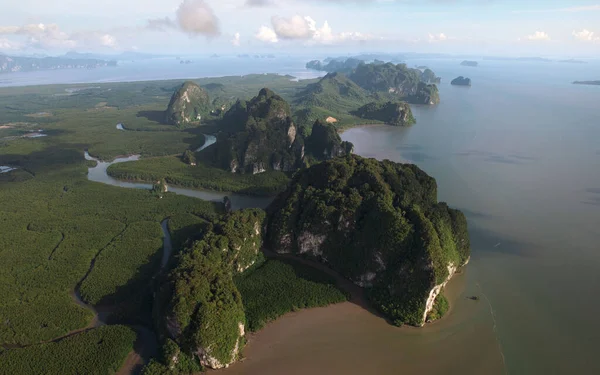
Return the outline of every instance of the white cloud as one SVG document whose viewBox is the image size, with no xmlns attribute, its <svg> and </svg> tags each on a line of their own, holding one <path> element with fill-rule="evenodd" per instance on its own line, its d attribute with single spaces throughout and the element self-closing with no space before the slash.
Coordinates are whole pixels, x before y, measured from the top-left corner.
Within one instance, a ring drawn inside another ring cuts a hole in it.
<svg viewBox="0 0 600 375">
<path fill-rule="evenodd" d="M 261 26 L 255 36 L 258 39 L 264 42 L 273 43 L 277 43 L 278 41 L 278 37 L 274 30 L 266 26 Z"/>
<path fill-rule="evenodd" d="M 260 29 L 256 36 L 260 40 L 272 42 L 280 40 L 301 40 L 308 44 L 330 44 L 351 41 L 360 41 L 372 39 L 371 35 L 358 32 L 348 32 L 334 33 L 331 27 L 326 20 L 322 26 L 318 27 L 316 22 L 311 16 L 301 16 L 297 15 L 290 18 L 285 18 L 276 16 L 272 17 L 272 28 L 264 26 Z"/>
<path fill-rule="evenodd" d="M 179 27 L 185 32 L 194 35 L 200 35 L 215 36 L 219 34 L 219 22 L 212 9 L 202 0 L 184 0 L 180 5 L 176 13 L 176 17 Z"/>
<path fill-rule="evenodd" d="M 600 37 L 595 34 L 595 32 L 590 31 L 586 29 L 583 29 L 579 31 L 573 31 L 572 34 L 575 38 L 575 39 L 583 41 L 599 41 Z"/>
<path fill-rule="evenodd" d="M 445 41 L 449 39 L 447 35 L 444 33 L 435 34 L 429 33 L 428 38 L 428 40 L 430 43 L 441 42 Z"/>
<path fill-rule="evenodd" d="M 302 17 L 297 15 L 290 18 L 285 18 L 276 16 L 272 17 L 272 24 L 275 32 L 281 39 L 307 39 L 311 38 L 315 29 L 316 22 L 310 17 Z"/>
<path fill-rule="evenodd" d="M 0 38 L 0 50 L 17 50 L 21 48 L 22 46 L 18 43 L 13 42 L 5 38 Z"/>
<path fill-rule="evenodd" d="M 164 31 L 172 29 L 178 29 L 192 36 L 203 35 L 210 37 L 218 36 L 220 34 L 219 21 L 212 9 L 204 0 L 184 0 L 179 6 L 176 11 L 175 20 L 168 17 L 147 20 L 146 29 L 158 31 Z"/>
<path fill-rule="evenodd" d="M 236 47 L 239 47 L 240 45 L 240 38 L 241 36 L 239 32 L 237 32 L 234 34 L 234 38 L 231 41 L 232 45 Z"/>
<path fill-rule="evenodd" d="M 526 39 L 532 41 L 548 41 L 550 40 L 550 36 L 545 32 L 543 31 L 536 31 L 535 33 L 527 36 Z"/>
<path fill-rule="evenodd" d="M 116 48 L 118 45 L 116 38 L 111 34 L 94 31 L 87 31 L 74 33 L 70 34 L 61 30 L 57 24 L 46 24 L 40 23 L 38 24 L 30 24 L 22 26 L 10 26 L 0 27 L 0 35 L 11 35 L 16 37 L 25 39 L 24 43 L 17 43 L 4 39 L 3 46 L 12 45 L 12 49 L 19 48 L 31 48 L 49 50 L 56 49 L 63 50 L 77 48 L 95 48 L 99 47 L 110 48 Z"/>
</svg>

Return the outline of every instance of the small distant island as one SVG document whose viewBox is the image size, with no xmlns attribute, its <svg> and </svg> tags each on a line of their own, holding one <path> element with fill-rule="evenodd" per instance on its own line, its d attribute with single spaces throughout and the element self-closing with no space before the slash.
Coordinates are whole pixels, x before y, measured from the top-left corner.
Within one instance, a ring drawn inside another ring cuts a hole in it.
<svg viewBox="0 0 600 375">
<path fill-rule="evenodd" d="M 10 56 L 0 55 L 0 73 L 19 72 L 25 72 L 43 70 L 74 69 L 91 69 L 100 67 L 117 66 L 117 62 L 113 60 L 109 61 L 105 60 L 86 58 L 54 57 L 30 57 Z"/>
<path fill-rule="evenodd" d="M 572 59 L 568 59 L 566 60 L 559 60 L 556 62 L 563 63 L 580 64 L 586 64 L 587 62 L 582 60 Z"/>
<path fill-rule="evenodd" d="M 460 86 L 471 86 L 471 79 L 466 77 L 460 76 L 451 81 L 451 85 Z"/>
<path fill-rule="evenodd" d="M 462 61 L 460 65 L 463 66 L 473 67 L 477 67 L 478 66 L 478 62 L 474 61 L 466 60 L 464 61 Z"/>
<path fill-rule="evenodd" d="M 600 80 L 597 80 L 593 81 L 574 81 L 573 84 L 584 85 L 600 85 Z"/>
</svg>

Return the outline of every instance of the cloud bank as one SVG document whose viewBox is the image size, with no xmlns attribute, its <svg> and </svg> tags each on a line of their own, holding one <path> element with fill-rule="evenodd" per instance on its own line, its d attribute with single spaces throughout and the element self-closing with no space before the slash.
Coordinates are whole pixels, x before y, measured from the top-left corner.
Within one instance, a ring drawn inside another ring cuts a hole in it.
<svg viewBox="0 0 600 375">
<path fill-rule="evenodd" d="M 273 16 L 271 20 L 271 27 L 265 26 L 261 26 L 255 37 L 263 42 L 276 43 L 280 40 L 298 40 L 303 41 L 308 44 L 331 44 L 352 41 L 363 41 L 373 39 L 372 35 L 355 32 L 348 32 L 334 33 L 327 20 L 321 27 L 318 27 L 316 22 L 312 17 L 295 15 L 289 18 Z"/>
<path fill-rule="evenodd" d="M 214 37 L 220 35 L 219 21 L 212 9 L 204 0 L 184 0 L 177 9 L 174 20 L 168 17 L 147 20 L 146 29 L 158 31 L 165 31 L 171 29 L 179 30 L 191 36 L 196 36 L 203 35 L 209 37 Z"/>
<path fill-rule="evenodd" d="M 5 49 L 23 49 L 27 48 L 42 49 L 71 49 L 81 47 L 88 47 L 95 48 L 99 47 L 110 48 L 118 48 L 118 43 L 116 37 L 110 34 L 96 31 L 87 31 L 72 33 L 68 33 L 61 30 L 58 25 L 40 23 L 38 24 L 30 24 L 22 26 L 10 26 L 0 27 L 0 35 L 11 35 L 25 39 L 23 43 L 11 42 L 4 38 L 0 44 L 0 48 Z"/>
</svg>

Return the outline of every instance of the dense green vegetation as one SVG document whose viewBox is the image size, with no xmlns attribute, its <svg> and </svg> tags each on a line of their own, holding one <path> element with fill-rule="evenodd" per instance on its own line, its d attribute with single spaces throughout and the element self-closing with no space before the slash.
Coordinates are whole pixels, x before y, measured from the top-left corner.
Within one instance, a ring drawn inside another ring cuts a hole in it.
<svg viewBox="0 0 600 375">
<path fill-rule="evenodd" d="M 222 128 L 227 131 L 219 134 L 217 145 L 213 148 L 215 153 L 214 157 L 219 166 L 232 172 L 252 173 L 256 174 L 268 170 L 274 170 L 293 171 L 301 165 L 303 142 L 302 137 L 296 137 L 297 129 L 292 120 L 290 106 L 284 99 L 269 89 L 263 88 L 258 95 L 249 101 L 239 101 L 224 115 Z"/>
<path fill-rule="evenodd" d="M 398 126 L 408 126 L 414 124 L 416 121 L 408 104 L 403 102 L 387 102 L 381 103 L 373 102 L 361 107 L 354 113 L 356 116 L 367 119 L 382 121 L 388 124 Z"/>
<path fill-rule="evenodd" d="M 152 303 L 165 319 L 161 334 L 173 337 L 177 343 L 165 343 L 165 354 L 180 350 L 177 371 L 184 373 L 199 369 L 197 361 L 212 367 L 233 361 L 243 346 L 240 322 L 254 329 L 288 311 L 340 301 L 345 297 L 326 280 L 300 266 L 274 261 L 264 262 L 261 248 L 264 213 L 255 209 L 224 215 L 224 206 L 168 193 L 117 188 L 87 181 L 87 168 L 96 164 L 83 159 L 83 150 L 105 161 L 121 155 L 142 154 L 143 160 L 111 166 L 110 174 L 122 179 L 164 181 L 170 184 L 268 196 L 285 191 L 290 179 L 285 173 L 274 171 L 253 175 L 264 170 L 295 170 L 309 162 L 347 154 L 352 147 L 340 140 L 335 128 L 365 121 L 350 112 L 389 93 L 368 92 L 344 76 L 333 74 L 320 81 L 292 82 L 288 77 L 256 75 L 195 80 L 209 98 L 211 108 L 231 108 L 226 114 L 216 113 L 192 128 L 181 129 L 165 123 L 165 108 L 182 81 L 0 88 L 1 128 L 0 137 L 0 164 L 18 168 L 0 176 L 0 224 L 3 229 L 0 246 L 0 346 L 31 345 L 0 352 L 0 362 L 9 359 L 10 369 L 29 369 L 27 373 L 39 373 L 47 362 L 46 373 L 69 373 L 76 362 L 81 373 L 106 373 L 115 371 L 132 347 L 133 331 L 117 325 L 78 333 L 92 322 L 93 311 L 74 302 L 73 293 L 78 291 L 85 302 L 110 309 L 109 323 L 148 324 Z M 390 248 L 408 237 L 425 249 L 435 269 L 426 282 L 442 280 L 447 259 L 462 259 L 465 245 L 454 240 L 467 234 L 461 214 L 436 203 L 426 179 L 408 177 L 410 169 L 370 164 L 347 158 L 349 167 L 339 161 L 299 173 L 294 186 L 278 199 L 281 205 L 293 192 L 298 199 L 284 204 L 279 225 L 291 230 L 294 246 L 306 240 L 303 233 L 313 229 L 310 217 L 324 225 L 340 222 L 335 210 L 359 210 L 361 219 L 353 245 L 342 239 L 331 258 L 351 280 L 358 273 L 374 247 L 362 233 L 373 232 Z M 395 311 L 405 296 L 387 295 L 381 285 L 409 285 L 403 280 L 388 280 L 381 276 L 372 290 L 373 301 L 391 316 L 411 323 L 408 313 Z M 164 240 L 159 223 L 167 218 L 175 255 L 162 273 L 158 272 Z M 204 143 L 204 135 L 220 132 L 219 144 L 200 153 L 191 152 Z M 158 373 L 171 365 L 162 357 L 147 368 Z M 35 129 L 43 129 L 47 137 L 30 139 L 20 137 Z M 415 201 L 420 184 L 427 185 L 428 198 Z M 378 224 L 376 216 L 399 219 L 386 226 Z M 315 179 L 315 185 L 298 184 L 308 176 Z M 331 116 L 339 122 L 312 124 Z M 331 177 L 331 164 L 344 171 Z M 238 170 L 251 173 L 229 173 L 235 160 Z M 320 191 L 322 178 L 333 187 Z M 261 90 L 258 97 L 251 97 L 265 85 L 277 91 Z M 155 301 L 153 295 L 160 281 L 164 281 Z M 385 261 L 399 262 L 390 252 Z M 379 187 L 382 178 L 390 187 Z M 294 125 L 302 115 L 303 125 Z M 342 255 L 341 245 L 350 249 Z"/>
<path fill-rule="evenodd" d="M 306 141 L 307 146 L 306 150 L 308 154 L 312 155 L 315 160 L 325 160 L 340 156 L 345 156 L 351 154 L 353 150 L 353 144 L 347 141 L 342 142 L 341 138 L 333 125 L 321 122 L 318 119 L 313 126 L 311 134 Z"/>
<path fill-rule="evenodd" d="M 311 69 L 322 71 L 325 71 L 330 73 L 334 72 L 349 73 L 353 71 L 360 63 L 364 63 L 365 61 L 354 58 L 349 58 L 344 60 L 340 59 L 332 59 L 326 63 L 316 60 L 311 61 L 306 64 L 306 68 Z"/>
<path fill-rule="evenodd" d="M 209 96 L 207 92 L 195 83 L 191 81 L 187 81 L 173 93 L 165 114 L 165 123 L 173 125 L 182 128 L 192 125 L 199 125 L 203 118 L 207 118 L 214 109 L 211 105 Z"/>
<path fill-rule="evenodd" d="M 374 100 L 375 97 L 360 87 L 341 73 L 330 73 L 317 82 L 307 85 L 306 88 L 298 93 L 293 103 L 295 110 L 294 116 L 299 125 L 310 130 L 310 126 L 317 120 L 324 121 L 329 117 L 336 119 L 335 126 L 344 126 L 363 123 L 364 121 L 353 116 L 351 112 L 368 102 Z"/>
<path fill-rule="evenodd" d="M 241 297 L 233 280 L 233 275 L 247 270 L 262 258 L 260 250 L 262 243 L 262 228 L 265 217 L 265 211 L 254 209 L 234 212 L 210 223 L 203 237 L 178 254 L 176 265 L 170 273 L 166 282 L 161 289 L 157 307 L 160 311 L 158 315 L 166 335 L 176 340 L 185 353 L 189 355 L 196 354 L 202 364 L 214 368 L 219 368 L 236 360 L 243 345 L 244 327 L 246 321 Z"/>
<path fill-rule="evenodd" d="M 392 93 L 410 103 L 417 104 L 434 104 L 439 102 L 439 96 L 436 84 L 428 84 L 422 81 L 422 74 L 420 70 L 409 68 L 404 64 L 397 64 L 387 63 L 385 64 L 360 64 L 349 77 L 352 80 L 361 87 L 372 92 L 377 92 Z"/>
<path fill-rule="evenodd" d="M 161 352 L 159 357 L 150 361 L 150 363 L 145 366 L 142 372 L 143 375 L 187 375 L 201 372 L 203 369 L 199 362 L 194 358 L 181 351 L 180 347 L 172 340 L 167 339 L 161 348 Z"/>
<path fill-rule="evenodd" d="M 428 314 L 427 319 L 428 322 L 434 321 L 440 319 L 448 312 L 449 308 L 449 302 L 441 292 L 436 299 L 434 306 L 432 311 Z"/>
<path fill-rule="evenodd" d="M 118 236 L 95 258 L 94 267 L 80 287 L 81 298 L 87 303 L 94 305 L 113 305 L 124 301 L 144 289 L 148 285 L 148 281 L 156 274 L 160 266 L 160 261 L 162 256 L 163 236 L 159 223 L 142 221 L 133 223 L 127 226 L 125 230 Z"/>
<path fill-rule="evenodd" d="M 134 331 L 124 326 L 105 326 L 77 334 L 55 342 L 33 345 L 22 349 L 6 351 L 0 354 L 0 374 L 7 375 L 25 374 L 30 375 L 98 374 L 98 375 L 117 372 L 129 352 L 133 350 L 133 346 L 136 336 Z"/>
<path fill-rule="evenodd" d="M 269 207 L 268 244 L 274 251 L 299 254 L 326 261 L 329 266 L 354 282 L 368 288 L 372 303 L 394 322 L 421 325 L 429 291 L 449 276 L 448 265 L 463 266 L 469 255 L 469 239 L 464 215 L 442 203 L 437 203 L 436 181 L 415 166 L 350 156 L 317 164 L 296 174 L 289 188 Z"/>
<path fill-rule="evenodd" d="M 284 172 L 272 171 L 255 175 L 251 174 L 234 174 L 230 172 L 210 165 L 208 161 L 197 161 L 196 166 L 191 166 L 183 162 L 178 156 L 142 159 L 138 161 L 113 164 L 108 169 L 108 175 L 121 180 L 138 181 L 156 181 L 160 179 L 166 180 L 168 184 L 182 187 L 214 190 L 261 196 L 268 196 L 276 194 L 284 190 L 290 180 Z"/>
<path fill-rule="evenodd" d="M 292 261 L 286 262 L 275 260 L 268 260 L 267 262 L 249 274 L 243 274 L 235 278 L 235 283 L 242 296 L 249 331 L 256 331 L 260 329 L 267 323 L 291 311 L 295 311 L 299 309 L 323 306 L 344 301 L 347 296 L 334 286 L 335 280 L 315 269 Z"/>
</svg>

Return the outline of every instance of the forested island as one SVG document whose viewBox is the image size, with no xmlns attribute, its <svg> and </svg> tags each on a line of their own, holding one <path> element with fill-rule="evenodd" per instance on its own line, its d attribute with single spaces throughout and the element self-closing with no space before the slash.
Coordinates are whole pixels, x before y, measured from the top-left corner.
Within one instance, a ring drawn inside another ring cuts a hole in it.
<svg viewBox="0 0 600 375">
<path fill-rule="evenodd" d="M 469 261 L 470 245 L 464 214 L 437 201 L 437 182 L 416 166 L 354 156 L 352 143 L 341 141 L 338 130 L 367 122 L 404 126 L 415 123 L 409 103 L 430 105 L 440 101 L 436 85 L 424 81 L 422 71 L 380 61 L 373 64 L 360 63 L 348 74 L 336 72 L 308 82 L 292 82 L 286 77 L 270 75 L 111 84 L 8 88 L 0 89 L 0 106 L 6 109 L 0 128 L 0 205 L 5 208 L 0 214 L 5 231 L 0 240 L 0 290 L 4 297 L 0 305 L 0 374 L 45 374 L 139 372 L 146 374 L 190 374 L 210 368 L 225 368 L 241 358 L 247 334 L 291 311 L 346 301 L 353 292 L 340 279 L 364 291 L 369 304 L 392 324 L 421 326 L 442 316 L 448 307 L 442 289 L 457 270 Z M 271 197 L 267 208 L 235 209 L 227 197 L 218 203 L 171 193 L 171 185 Z M 121 180 L 144 181 L 155 187 L 151 190 L 127 189 L 89 181 L 102 160 L 136 154 L 142 159 L 110 165 L 107 173 Z M 12 136 L 16 130 L 43 129 L 47 137 L 27 139 Z"/>
<path fill-rule="evenodd" d="M 464 60 L 466 61 L 462 61 L 460 65 L 463 66 L 472 67 L 476 67 L 478 66 L 478 62 L 476 61 Z"/>
<path fill-rule="evenodd" d="M 113 60 L 103 60 L 95 58 L 65 57 L 41 57 L 43 58 L 33 57 L 7 56 L 0 54 L 0 73 L 15 72 L 24 72 L 40 70 L 75 69 L 89 69 L 110 66 L 116 66 L 117 62 Z"/>
<path fill-rule="evenodd" d="M 573 84 L 586 85 L 600 85 L 600 80 L 596 81 L 574 81 Z"/>
<path fill-rule="evenodd" d="M 451 81 L 451 85 L 462 86 L 471 86 L 471 79 L 466 77 L 460 76 Z"/>
</svg>

